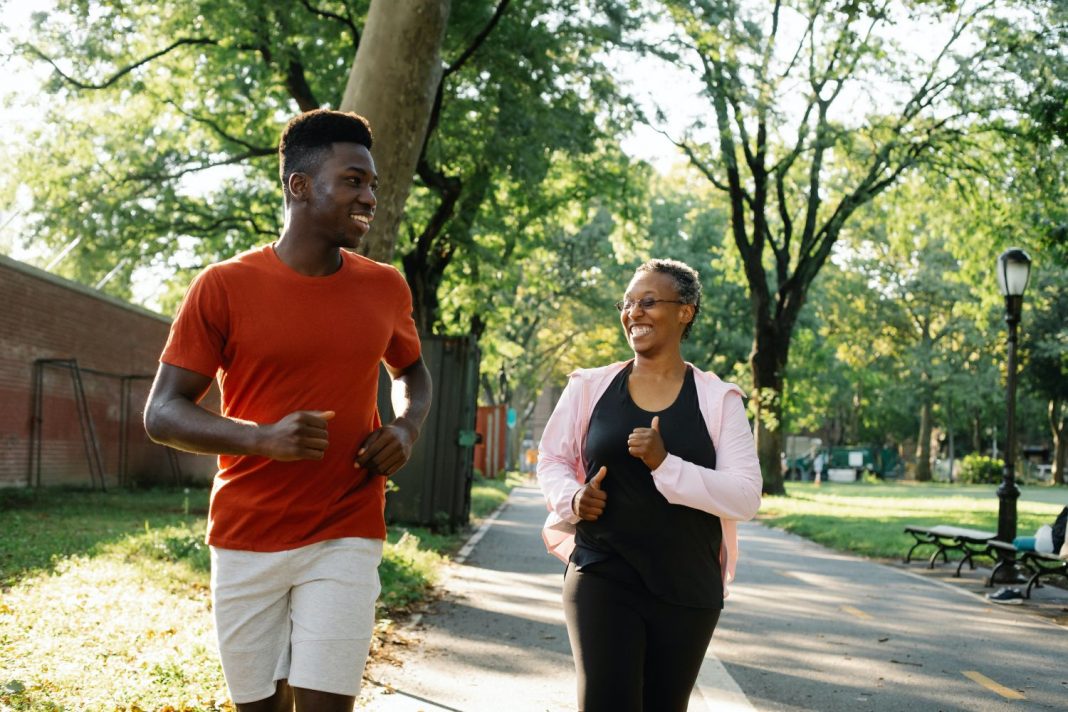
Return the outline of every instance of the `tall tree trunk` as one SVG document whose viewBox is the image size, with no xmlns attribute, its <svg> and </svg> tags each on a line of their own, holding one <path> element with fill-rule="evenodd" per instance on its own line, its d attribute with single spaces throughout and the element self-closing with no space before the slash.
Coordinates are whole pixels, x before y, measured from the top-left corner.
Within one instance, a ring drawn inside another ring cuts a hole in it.
<svg viewBox="0 0 1068 712">
<path fill-rule="evenodd" d="M 790 328 L 783 335 L 774 323 L 762 325 L 758 324 L 750 361 L 755 386 L 751 395 L 756 411 L 754 427 L 757 449 L 763 480 L 763 490 L 764 494 L 781 495 L 785 493 L 781 459 L 784 448 L 784 437 L 782 426 L 784 373 L 787 360 L 790 341 Z"/>
<path fill-rule="evenodd" d="M 946 408 L 947 412 L 946 416 L 948 432 L 948 452 L 949 472 L 950 482 L 954 481 L 955 451 L 955 442 L 951 402 L 947 401 Z"/>
<path fill-rule="evenodd" d="M 916 461 L 915 480 L 923 482 L 931 481 L 931 445 L 932 423 L 932 404 L 930 396 L 924 391 L 920 412 L 920 422 L 916 455 Z"/>
<path fill-rule="evenodd" d="M 862 386 L 859 382 L 855 384 L 852 400 L 852 407 L 848 412 L 847 429 L 845 432 L 846 443 L 856 443 L 859 441 L 860 423 L 860 418 L 862 399 Z"/>
<path fill-rule="evenodd" d="M 391 260 L 403 211 L 426 134 L 431 112 L 443 69 L 440 54 L 451 0 L 374 0 L 371 5 L 340 108 L 362 114 L 370 121 L 374 137 L 373 153 L 381 184 L 374 227 L 360 247 L 361 254 L 385 263 Z"/>
<path fill-rule="evenodd" d="M 1068 403 L 1060 399 L 1054 399 L 1049 402 L 1048 416 L 1053 438 L 1054 446 L 1052 479 L 1055 484 L 1064 485 L 1066 481 L 1066 468 L 1068 468 Z"/>
</svg>

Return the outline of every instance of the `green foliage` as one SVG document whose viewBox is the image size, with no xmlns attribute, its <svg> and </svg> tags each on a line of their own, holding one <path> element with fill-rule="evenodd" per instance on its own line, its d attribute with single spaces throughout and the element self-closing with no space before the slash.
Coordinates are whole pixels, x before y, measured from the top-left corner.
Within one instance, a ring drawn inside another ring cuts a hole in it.
<svg viewBox="0 0 1068 712">
<path fill-rule="evenodd" d="M 1002 480 L 1004 469 L 1004 464 L 1002 460 L 976 454 L 969 454 L 962 459 L 958 477 L 958 481 L 963 484 L 996 484 Z"/>
<path fill-rule="evenodd" d="M 1033 277 L 1025 298 L 1031 309 L 1026 316 L 1023 328 L 1023 343 L 1026 354 L 1025 378 L 1027 385 L 1047 400 L 1064 402 L 1068 400 L 1068 321 L 1065 317 L 1068 312 L 1068 266 L 1059 266 L 1037 261 L 1045 253 L 1038 253 L 1033 270 Z"/>
<path fill-rule="evenodd" d="M 38 149 L 17 156 L 14 165 L 22 174 L 22 231 L 56 250 L 80 237 L 76 250 L 58 267 L 65 275 L 91 284 L 118 267 L 106 289 L 117 296 L 128 296 L 133 268 L 178 260 L 180 248 L 188 250 L 197 265 L 277 236 L 280 226 L 275 145 L 282 124 L 298 108 L 287 85 L 295 76 L 307 80 L 322 102 L 336 106 L 350 65 L 336 58 L 354 52 L 353 40 L 339 22 L 311 12 L 302 5 L 258 2 L 148 3 L 103 2 L 91 4 L 60 0 L 53 12 L 36 14 L 30 35 L 17 46 L 28 58 L 58 67 L 45 89 L 50 99 L 40 105 L 46 120 L 22 138 Z M 366 3 L 357 3 L 355 20 L 366 10 Z"/>
<path fill-rule="evenodd" d="M 860 211 L 839 252 L 813 288 L 792 347 L 785 402 L 788 432 L 812 432 L 830 443 L 916 443 L 920 438 L 920 414 L 925 402 L 930 409 L 932 427 L 946 434 L 955 432 L 957 449 L 978 450 L 987 447 L 995 429 L 1003 435 L 1005 335 L 1004 306 L 991 273 L 998 254 L 1006 245 L 993 217 L 1008 209 L 1001 191 L 988 192 L 979 178 L 972 184 L 947 181 L 936 171 L 916 169 L 877 203 Z M 1025 302 L 1023 337 L 1026 341 L 1049 331 L 1042 318 L 1058 319 L 1044 280 L 1056 283 L 1059 272 L 1044 253 Z M 1022 390 L 1040 381 L 1028 372 L 1020 381 L 1018 428 L 1023 442 L 1042 442 L 1044 425 L 1040 410 L 1043 404 Z M 1004 155 L 1007 143 L 988 137 L 984 149 L 988 155 Z"/>
<path fill-rule="evenodd" d="M 530 332 L 528 323 L 513 329 L 507 319 L 489 321 L 496 308 L 511 312 L 517 280 L 537 274 L 541 265 L 540 252 L 597 222 L 598 233 L 624 191 L 627 161 L 616 148 L 616 137 L 609 130 L 625 129 L 630 121 L 596 50 L 602 45 L 598 16 L 573 12 L 575 5 L 554 0 L 510 4 L 484 44 L 457 69 L 451 65 L 443 84 L 443 102 L 419 168 L 419 178 L 407 207 L 407 236 L 398 242 L 404 270 L 416 298 L 416 321 L 429 331 L 485 333 L 484 346 L 499 340 L 507 347 Z M 487 21 L 493 7 L 468 5 L 469 18 L 450 17 L 450 31 L 467 43 Z M 474 290 L 459 298 L 452 290 L 473 283 Z M 456 44 L 451 52 L 462 57 L 465 44 Z M 488 289 L 479 289 L 478 279 L 486 279 Z"/>
<path fill-rule="evenodd" d="M 680 260 L 697 270 L 701 279 L 703 295 L 700 309 L 689 337 L 683 344 L 684 358 L 729 380 L 740 370 L 744 370 L 752 343 L 751 315 L 744 282 L 740 277 L 734 250 L 727 240 L 729 214 L 722 197 L 708 186 L 707 181 L 696 180 L 689 172 L 676 171 L 654 180 L 647 231 L 635 243 L 635 260 L 628 267 L 636 267 L 638 262 L 651 258 L 668 258 Z"/>
<path fill-rule="evenodd" d="M 496 479 L 485 479 L 480 476 L 476 476 L 471 489 L 471 517 L 477 520 L 485 517 L 492 513 L 495 509 L 505 502 L 514 484 L 508 473 L 503 477 Z"/>
<path fill-rule="evenodd" d="M 396 541 L 387 542 L 379 569 L 382 587 L 382 591 L 377 605 L 380 611 L 387 612 L 392 615 L 409 609 L 413 605 L 424 600 L 437 580 L 437 570 L 444 560 L 440 554 L 423 546 L 419 537 L 407 531 L 402 531 Z"/>
<path fill-rule="evenodd" d="M 507 471 L 494 479 L 487 479 L 477 474 L 472 485 L 471 494 L 471 518 L 476 521 L 480 520 L 488 516 L 506 501 L 512 489 L 517 486 L 526 482 L 526 477 L 517 471 Z"/>
<path fill-rule="evenodd" d="M 1013 24 L 1047 40 L 1048 54 L 1063 59 L 1052 32 L 1047 32 L 1043 9 L 1032 3 L 918 3 L 772 4 L 756 2 L 702 3 L 662 0 L 651 13 L 669 16 L 675 31 L 649 51 L 674 64 L 692 67 L 702 86 L 714 132 L 701 117 L 679 141 L 694 167 L 730 200 L 730 234 L 743 263 L 755 326 L 752 356 L 753 384 L 762 397 L 753 401 L 759 434 L 780 430 L 782 413 L 803 413 L 780 397 L 767 397 L 764 388 L 781 395 L 794 334 L 814 280 L 836 253 L 836 244 L 856 226 L 858 210 L 876 202 L 911 170 L 922 166 L 946 175 L 969 169 L 968 148 L 981 133 L 974 128 L 998 109 L 975 98 L 1002 95 L 1021 83 L 1005 71 L 1005 60 L 1019 44 L 1004 27 Z M 953 368 L 939 334 L 954 334 L 958 326 L 958 313 L 939 314 L 958 296 L 945 291 L 921 296 L 918 283 L 902 286 L 927 307 L 917 312 L 894 309 L 899 333 L 912 333 L 910 358 L 899 361 L 918 367 L 896 375 L 896 382 L 913 374 L 924 423 L 931 423 L 940 367 Z M 824 404 L 851 398 L 854 411 L 873 394 L 855 377 L 847 388 L 836 378 Z M 924 28 L 927 54 L 920 54 L 918 44 L 901 40 L 904 28 Z M 765 490 L 780 491 L 775 461 L 764 461 Z M 923 233 L 930 215 L 911 223 L 910 238 Z M 1040 50 L 1030 55 L 1035 65 L 1057 68 L 1064 62 L 1045 62 Z M 778 456 L 777 447 L 760 447 L 762 460 Z M 939 266 L 921 262 L 933 275 Z M 807 28 L 799 34 L 788 29 L 800 26 Z M 877 358 L 865 351 L 862 361 Z"/>
<path fill-rule="evenodd" d="M 150 269 L 173 284 L 159 299 L 170 312 L 197 268 L 278 236 L 282 217 L 274 146 L 284 121 L 301 108 L 337 106 L 353 60 L 368 2 L 317 4 L 217 1 L 194 4 L 102 1 L 91 13 L 79 0 L 58 0 L 56 12 L 39 16 L 20 52 L 42 66 L 60 65 L 48 87 L 47 125 L 25 141 L 36 148 L 14 158 L 22 176 L 0 210 L 17 211 L 46 256 L 79 239 L 58 270 L 91 285 L 116 269 L 105 290 L 129 298 L 134 270 Z M 535 0 L 509 3 L 452 3 L 442 54 L 444 77 L 422 154 L 395 253 L 414 294 L 416 323 L 428 333 L 478 333 L 483 354 L 484 398 L 490 402 L 514 402 L 526 421 L 535 398 L 548 378 L 614 350 L 601 345 L 608 331 L 588 328 L 592 310 L 614 286 L 603 275 L 615 261 L 612 242 L 639 211 L 645 177 L 617 147 L 632 118 L 604 64 L 604 49 L 631 20 L 626 13 L 604 15 L 568 0 Z"/>
<path fill-rule="evenodd" d="M 278 236 L 282 218 L 275 145 L 284 121 L 302 109 L 338 106 L 356 51 L 369 2 L 284 4 L 227 0 L 192 3 L 57 0 L 54 11 L 36 14 L 28 36 L 19 37 L 15 50 L 28 60 L 54 70 L 41 106 L 46 123 L 22 138 L 36 150 L 19 153 L 13 160 L 23 175 L 0 208 L 21 214 L 21 231 L 55 253 L 78 237 L 76 248 L 59 268 L 65 275 L 93 284 L 117 267 L 105 289 L 128 298 L 131 276 L 138 267 L 193 269 Z M 603 126 L 625 127 L 628 119 L 601 64 L 600 48 L 613 34 L 613 23 L 559 0 L 507 4 L 496 22 L 494 3 L 453 3 L 443 49 L 445 76 L 403 233 L 409 236 L 398 253 L 412 258 L 404 266 L 428 326 L 439 324 L 435 293 L 455 253 L 469 250 L 483 220 L 499 209 L 516 214 L 562 200 L 559 195 L 542 196 L 540 187 L 555 165 L 565 160 L 577 172 L 596 173 L 603 162 L 596 159 L 612 141 Z"/>
</svg>

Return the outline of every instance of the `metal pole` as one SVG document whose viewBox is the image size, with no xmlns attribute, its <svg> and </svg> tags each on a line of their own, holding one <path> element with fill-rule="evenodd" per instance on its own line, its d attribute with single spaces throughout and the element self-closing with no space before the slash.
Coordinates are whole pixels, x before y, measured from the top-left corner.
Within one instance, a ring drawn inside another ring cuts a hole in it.
<svg viewBox="0 0 1068 712">
<path fill-rule="evenodd" d="M 43 365 L 39 359 L 33 362 L 32 398 L 33 410 L 31 423 L 30 454 L 29 469 L 27 479 L 27 485 L 41 487 L 41 446 L 43 422 Z"/>
<path fill-rule="evenodd" d="M 1016 450 L 1015 405 L 1017 361 L 1017 329 L 1020 319 L 1022 296 L 1011 296 L 1006 296 L 1006 321 L 1008 325 L 1008 349 L 1006 399 L 1006 445 L 1003 472 L 1003 480 L 997 491 L 999 502 L 998 539 L 1010 543 L 1015 539 L 1017 530 L 1017 501 L 1020 495 L 1020 491 L 1015 482 L 1014 459 Z"/>
<path fill-rule="evenodd" d="M 120 381 L 120 405 L 118 482 L 120 487 L 128 485 L 127 471 L 128 467 L 128 431 L 129 409 L 130 377 L 124 375 Z"/>
</svg>

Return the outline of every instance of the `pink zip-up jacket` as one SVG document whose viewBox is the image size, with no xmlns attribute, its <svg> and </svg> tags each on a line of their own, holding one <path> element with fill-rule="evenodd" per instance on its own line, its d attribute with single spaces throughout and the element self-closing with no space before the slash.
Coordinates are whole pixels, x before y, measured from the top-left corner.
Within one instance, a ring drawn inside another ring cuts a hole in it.
<svg viewBox="0 0 1068 712">
<path fill-rule="evenodd" d="M 722 543 L 720 556 L 725 597 L 738 559 L 737 522 L 751 519 L 760 507 L 762 480 L 753 437 L 746 415 L 741 388 L 693 367 L 700 410 L 716 451 L 716 469 L 703 468 L 669 453 L 661 465 L 651 473 L 657 490 L 671 503 L 695 508 L 719 517 L 722 525 Z M 570 374 L 569 381 L 545 427 L 539 446 L 537 475 L 549 512 L 542 534 L 548 551 L 567 563 L 574 546 L 575 525 L 580 519 L 572 510 L 572 499 L 584 482 L 586 469 L 583 453 L 588 426 L 594 407 L 615 376 L 628 362 L 620 362 L 605 367 L 577 370 Z"/>
</svg>

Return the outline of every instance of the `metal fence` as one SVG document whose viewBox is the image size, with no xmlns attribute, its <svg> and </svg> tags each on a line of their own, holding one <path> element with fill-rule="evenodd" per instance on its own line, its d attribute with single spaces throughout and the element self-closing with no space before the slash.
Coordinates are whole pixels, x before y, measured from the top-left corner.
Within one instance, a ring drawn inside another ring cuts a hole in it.
<svg viewBox="0 0 1068 712">
<path fill-rule="evenodd" d="M 396 489 L 387 495 L 386 512 L 387 521 L 445 528 L 461 526 L 469 521 L 471 484 L 473 477 L 473 454 L 479 363 L 480 354 L 474 337 L 422 336 L 423 357 L 433 380 L 434 391 L 432 407 L 407 465 L 392 477 Z M 390 380 L 383 367 L 380 374 L 378 405 L 383 421 L 387 423 L 393 414 L 390 400 Z"/>
</svg>

